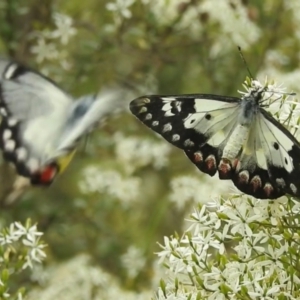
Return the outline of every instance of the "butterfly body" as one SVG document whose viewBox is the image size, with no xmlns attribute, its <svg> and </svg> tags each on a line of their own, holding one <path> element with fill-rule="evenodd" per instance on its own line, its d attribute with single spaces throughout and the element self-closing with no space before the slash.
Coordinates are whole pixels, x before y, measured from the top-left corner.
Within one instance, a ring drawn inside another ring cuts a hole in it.
<svg viewBox="0 0 300 300">
<path fill-rule="evenodd" d="M 92 95 L 83 96 L 76 101 L 48 78 L 18 63 L 4 59 L 0 59 L 0 114 L 2 118 L 0 126 L 0 147 L 6 160 L 14 164 L 19 174 L 30 179 L 33 184 L 49 185 L 53 180 L 65 167 L 73 156 L 78 141 L 82 136 L 90 131 L 109 114 L 113 112 L 122 94 L 122 89 L 110 90 L 105 90 L 96 96 Z"/>
<path fill-rule="evenodd" d="M 246 193 L 262 199 L 274 199 L 288 193 L 296 196 L 300 195 L 297 183 L 300 179 L 300 145 L 290 132 L 264 110 L 266 103 L 263 96 L 266 89 L 254 87 L 241 98 L 202 94 L 180 95 L 151 95 L 139 97 L 131 102 L 130 107 L 132 113 L 147 126 L 161 135 L 169 142 L 183 150 L 189 159 L 203 172 L 212 176 L 218 173 L 220 179 L 231 179 L 237 188 Z"/>
</svg>

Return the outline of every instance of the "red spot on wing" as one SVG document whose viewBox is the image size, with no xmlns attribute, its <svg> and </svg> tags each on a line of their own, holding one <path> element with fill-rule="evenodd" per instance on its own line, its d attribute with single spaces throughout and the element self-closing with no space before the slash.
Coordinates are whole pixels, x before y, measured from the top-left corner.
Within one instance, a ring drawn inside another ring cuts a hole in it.
<svg viewBox="0 0 300 300">
<path fill-rule="evenodd" d="M 203 156 L 201 152 L 199 151 L 198 151 L 194 153 L 194 162 L 197 163 L 201 163 L 203 160 Z"/>
<path fill-rule="evenodd" d="M 249 178 L 249 172 L 246 170 L 243 171 L 238 174 L 238 182 L 241 184 L 248 184 Z"/>
<path fill-rule="evenodd" d="M 272 194 L 274 190 L 273 186 L 269 183 L 266 183 L 263 189 L 267 197 L 270 197 Z"/>
<path fill-rule="evenodd" d="M 254 193 L 255 192 L 260 188 L 261 188 L 262 184 L 260 177 L 257 175 L 255 176 L 251 179 L 250 184 L 252 185 Z"/>
<path fill-rule="evenodd" d="M 37 185 L 50 185 L 53 181 L 55 177 L 58 173 L 59 169 L 57 164 L 55 163 L 51 163 L 47 165 L 41 170 L 41 171 L 33 175 L 31 179 L 31 183 Z"/>
<path fill-rule="evenodd" d="M 219 164 L 218 168 L 219 174 L 219 178 L 222 179 L 230 179 L 232 174 L 231 171 L 232 170 L 231 163 L 228 159 L 224 158 L 222 158 Z"/>
<path fill-rule="evenodd" d="M 214 155 L 209 155 L 205 160 L 206 165 L 208 169 L 208 170 L 212 171 L 210 170 L 215 170 L 216 168 L 216 160 Z"/>
</svg>

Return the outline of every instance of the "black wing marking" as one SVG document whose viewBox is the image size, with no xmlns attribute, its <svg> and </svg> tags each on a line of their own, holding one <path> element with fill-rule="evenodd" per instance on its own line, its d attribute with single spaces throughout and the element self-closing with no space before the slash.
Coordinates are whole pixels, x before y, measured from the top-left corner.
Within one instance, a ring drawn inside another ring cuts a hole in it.
<svg viewBox="0 0 300 300">
<path fill-rule="evenodd" d="M 221 158 L 222 150 L 236 123 L 240 100 L 239 98 L 233 98 L 220 96 L 197 94 L 192 95 L 170 96 L 158 96 L 154 95 L 141 97 L 132 101 L 130 105 L 131 112 L 147 126 L 161 135 L 170 143 L 184 150 L 189 159 L 202 171 L 212 176 L 217 172 L 217 167 Z"/>
<path fill-rule="evenodd" d="M 300 144 L 292 134 L 288 130 L 265 111 L 261 108 L 260 123 L 260 139 L 265 141 L 263 146 L 269 173 L 273 181 L 283 191 L 294 196 L 300 196 L 300 190 L 299 186 L 300 180 Z"/>
<path fill-rule="evenodd" d="M 232 180 L 235 186 L 244 193 L 255 196 L 256 198 L 265 199 L 275 199 L 285 194 L 285 191 L 279 186 L 278 186 L 269 173 L 266 153 L 265 150 L 265 143 L 260 135 L 261 131 L 260 123 L 259 122 L 260 116 L 257 117 L 258 121 L 253 123 L 249 133 L 248 138 L 236 159 L 232 175 Z"/>
</svg>

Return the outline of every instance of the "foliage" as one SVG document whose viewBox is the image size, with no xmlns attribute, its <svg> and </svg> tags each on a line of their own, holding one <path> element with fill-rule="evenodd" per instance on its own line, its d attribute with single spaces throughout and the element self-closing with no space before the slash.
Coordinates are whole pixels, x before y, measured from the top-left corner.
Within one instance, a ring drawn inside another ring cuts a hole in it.
<svg viewBox="0 0 300 300">
<path fill-rule="evenodd" d="M 108 120 L 107 124 L 87 139 L 66 171 L 49 189 L 32 188 L 23 195 L 21 201 L 2 211 L 1 218 L 2 230 L 19 219 L 23 223 L 29 218 L 38 224 L 38 230 L 44 233 L 43 239 L 47 245 L 47 260 L 44 268 L 34 268 L 32 273 L 10 274 L 9 293 L 17 296 L 19 287 L 24 286 L 29 291 L 28 299 L 49 299 L 52 294 L 55 299 L 102 299 L 100 291 L 110 281 L 111 293 L 103 296 L 119 299 L 149 299 L 152 291 L 157 290 L 159 279 L 164 278 L 156 297 L 162 299 L 206 299 L 208 283 L 211 287 L 210 292 L 222 299 L 230 299 L 235 287 L 220 281 L 230 266 L 234 268 L 232 283 L 248 282 L 244 288 L 236 291 L 245 295 L 247 290 L 250 299 L 264 299 L 255 294 L 249 294 L 255 287 L 265 289 L 274 285 L 271 295 L 274 299 L 291 299 L 278 293 L 291 292 L 298 284 L 294 248 L 285 246 L 296 238 L 297 212 L 292 200 L 285 202 L 262 202 L 240 196 L 232 198 L 228 193 L 232 191 L 231 184 L 197 172 L 181 152 L 156 137 L 130 115 L 123 113 Z M 248 73 L 236 49 L 240 45 L 253 76 L 263 82 L 267 77 L 285 85 L 287 91 L 299 91 L 299 3 L 295 0 L 264 1 L 230 0 L 97 0 L 75 1 L 0 0 L 0 48 L 2 55 L 11 57 L 39 70 L 54 80 L 67 91 L 76 97 L 97 91 L 114 83 L 123 84 L 133 87 L 138 95 L 145 93 L 208 93 L 237 96 L 237 92 Z M 246 233 L 233 232 L 233 215 L 242 211 L 247 217 L 265 214 L 262 220 L 245 223 Z M 170 272 L 168 278 L 156 264 L 157 241 L 169 252 L 164 254 L 164 262 L 169 264 Z M 210 245 L 208 265 L 200 270 L 197 263 L 203 262 L 193 251 L 204 244 Z M 249 253 L 258 255 L 251 270 L 242 261 L 237 247 L 241 244 Z M 194 228 L 184 235 L 185 226 L 184 219 L 193 209 L 193 205 L 198 207 L 192 215 Z M 200 211 L 204 220 L 213 217 L 216 222 L 202 232 L 204 239 L 200 240 L 199 231 L 204 221 L 198 216 Z M 275 265 L 267 264 L 264 269 L 271 277 L 265 282 L 266 275 L 254 268 L 264 259 L 268 259 Z M 224 195 L 213 210 L 207 208 L 206 202 L 219 196 Z M 280 262 L 287 273 L 277 278 Z M 216 243 L 216 248 L 205 241 L 210 235 Z M 190 254 L 188 258 L 177 252 L 179 247 Z M 67 282 L 53 281 L 53 277 L 71 279 Z M 279 106 L 272 112 L 285 111 L 285 106 Z M 169 261 L 178 261 L 179 272 Z M 278 113 L 278 118 L 283 121 L 284 113 Z M 297 131 L 298 117 L 293 123 Z M 252 281 L 258 273 L 257 285 Z M 289 268 L 285 257 L 291 260 Z M 3 182 L 6 176 L 2 167 Z M 281 253 L 280 260 L 273 258 Z M 263 255 L 261 246 L 267 251 Z M 125 102 L 132 99 L 120 99 Z"/>
</svg>

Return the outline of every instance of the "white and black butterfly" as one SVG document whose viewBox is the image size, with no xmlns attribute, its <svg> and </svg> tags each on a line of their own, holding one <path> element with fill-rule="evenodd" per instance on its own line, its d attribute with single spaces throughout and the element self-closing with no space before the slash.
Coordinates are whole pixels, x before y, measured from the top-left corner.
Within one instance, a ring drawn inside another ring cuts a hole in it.
<svg viewBox="0 0 300 300">
<path fill-rule="evenodd" d="M 115 110 L 117 102 L 122 98 L 121 90 L 114 90 L 104 91 L 96 96 L 86 96 L 74 101 L 72 97 L 63 91 L 52 81 L 39 73 L 28 68 L 18 63 L 4 59 L 0 59 L 0 112 L 2 121 L 0 127 L 0 147 L 3 151 L 4 158 L 15 165 L 19 174 L 30 179 L 32 184 L 49 185 L 55 177 L 68 163 L 79 139 L 90 130 L 108 114 Z"/>
<path fill-rule="evenodd" d="M 237 188 L 247 194 L 263 199 L 275 199 L 287 193 L 296 196 L 300 196 L 300 144 L 288 130 L 271 116 L 263 107 L 267 106 L 264 96 L 266 88 L 254 84 L 250 90 L 241 98 L 204 94 L 176 95 L 149 95 L 140 97 L 130 102 L 130 111 L 147 126 L 161 135 L 170 143 L 182 149 L 191 161 L 203 172 L 213 176 L 218 172 L 220 179 L 231 179 Z"/>
</svg>

